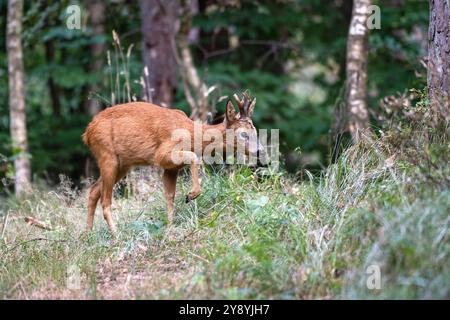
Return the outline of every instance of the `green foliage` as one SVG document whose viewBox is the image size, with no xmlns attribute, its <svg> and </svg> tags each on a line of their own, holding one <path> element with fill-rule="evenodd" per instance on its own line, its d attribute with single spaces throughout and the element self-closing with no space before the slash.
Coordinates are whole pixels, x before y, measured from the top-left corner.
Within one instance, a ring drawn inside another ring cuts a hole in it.
<svg viewBox="0 0 450 320">
<path fill-rule="evenodd" d="M 247 89 L 259 99 L 255 111 L 255 125 L 260 128 L 279 128 L 282 151 L 289 153 L 299 147 L 305 155 L 312 153 L 319 155 L 319 162 L 324 163 L 329 150 L 329 132 L 335 102 L 344 83 L 346 43 L 351 11 L 351 1 L 240 1 L 238 6 L 200 2 L 200 13 L 194 17 L 193 26 L 199 29 L 199 42 L 192 45 L 195 61 L 208 86 L 219 86 L 211 97 L 219 112 L 224 112 L 224 102 L 218 102 L 220 97 Z M 83 171 L 83 158 L 87 155 L 76 135 L 83 130 L 89 118 L 80 116 L 86 113 L 85 106 L 88 98 L 97 99 L 105 106 L 109 104 L 111 89 L 110 76 L 113 71 L 107 64 L 105 51 L 103 71 L 96 73 L 89 71 L 92 58 L 90 46 L 96 43 L 106 43 L 114 61 L 111 31 L 116 30 L 120 35 L 124 49 L 134 44 L 129 64 L 131 91 L 139 97 L 140 89 L 136 82 L 142 73 L 141 54 L 140 18 L 138 3 L 108 1 L 104 35 L 94 36 L 89 23 L 85 23 L 82 30 L 70 30 L 65 27 L 65 8 L 72 2 L 64 1 L 29 2 L 25 4 L 23 35 L 27 89 L 26 99 L 32 160 L 36 175 L 41 176 L 54 172 L 63 172 L 77 180 Z M 423 87 L 426 78 L 419 62 L 424 53 L 423 37 L 426 33 L 428 17 L 427 1 L 405 1 L 401 6 L 394 1 L 379 2 L 381 9 L 381 30 L 372 30 L 370 37 L 369 91 L 371 109 L 376 110 L 380 98 L 413 87 Z M 10 157 L 7 77 L 1 76 L 0 81 L 0 153 Z M 53 109 L 48 84 L 50 78 L 59 89 L 60 115 Z M 5 41 L 0 41 L 0 75 L 7 75 Z M 189 113 L 180 81 L 175 105 Z M 82 6 L 82 21 L 86 21 L 87 2 L 79 2 Z M 58 168 L 54 164 L 67 162 L 73 164 Z M 97 92 L 88 92 L 91 85 L 97 85 Z M 49 60 L 48 46 L 52 47 L 53 57 Z M 0 26 L 4 31 L 6 20 L 1 19 Z M 6 2 L 2 2 L 2 12 L 6 12 Z M 48 142 L 57 139 L 58 143 Z"/>
<path fill-rule="evenodd" d="M 93 59 L 90 53 L 90 46 L 97 43 L 110 42 L 111 34 L 109 30 L 120 28 L 130 30 L 139 27 L 139 20 L 132 17 L 138 16 L 137 4 L 133 4 L 126 8 L 110 3 L 107 12 L 107 34 L 95 36 L 88 24 L 81 30 L 70 30 L 65 26 L 66 10 L 71 1 L 48 1 L 44 2 L 25 2 L 22 37 L 26 82 L 26 102 L 28 134 L 33 174 L 39 177 L 45 177 L 52 181 L 57 181 L 58 174 L 63 173 L 78 180 L 84 169 L 84 165 L 88 152 L 81 142 L 81 135 L 89 119 L 85 109 L 86 103 L 90 97 L 89 86 L 96 84 L 101 88 L 97 94 L 104 97 L 110 97 L 108 70 L 106 63 L 106 51 L 104 56 L 105 68 L 99 73 L 91 73 L 90 68 Z M 9 133 L 8 88 L 7 76 L 0 76 L 0 151 L 10 162 L 12 154 Z M 7 75 L 5 41 L 0 41 L 2 48 L 0 52 L 0 75 Z M 135 80 L 140 72 L 140 54 L 132 55 L 130 66 Z M 58 91 L 57 99 L 60 105 L 59 114 L 54 107 L 48 83 L 51 78 Z M 0 178 L 6 175 L 3 164 L 0 168 Z M 87 9 L 82 6 L 82 20 L 86 18 Z M 5 30 L 5 19 L 0 19 L 0 27 Z M 6 2 L 1 2 L 2 12 L 6 12 Z M 138 92 L 136 84 L 132 83 L 134 92 Z M 138 42 L 130 36 L 129 41 Z M 2 32 L 0 39 L 5 40 Z"/>
<path fill-rule="evenodd" d="M 113 209 L 119 230 L 117 237 L 112 239 L 101 216 L 97 214 L 94 233 L 84 233 L 86 209 L 84 190 L 77 189 L 59 173 L 79 179 L 88 153 L 80 138 L 88 119 L 84 105 L 89 96 L 100 99 L 105 108 L 109 103 L 111 91 L 116 91 L 110 81 L 120 70 L 105 63 L 102 72 L 92 73 L 90 47 L 94 43 L 111 43 L 111 30 L 118 30 L 124 48 L 136 43 L 129 62 L 131 92 L 138 95 L 139 87 L 136 81 L 142 72 L 139 27 L 138 3 L 108 1 L 105 35 L 94 36 L 88 24 L 83 30 L 69 30 L 64 27 L 64 10 L 70 1 L 26 2 L 23 35 L 27 89 L 26 94 L 30 155 L 36 179 L 34 192 L 21 200 L 0 195 L 0 297 L 5 298 L 280 298 L 448 298 L 450 285 L 449 208 L 450 198 L 448 129 L 431 112 L 425 89 L 404 93 L 406 88 L 424 88 L 425 72 L 420 66 L 428 18 L 427 1 L 378 1 L 382 15 L 382 29 L 370 32 L 369 95 L 378 137 L 371 137 L 344 151 L 336 162 L 314 176 L 307 170 L 302 171 L 303 180 L 299 181 L 283 171 L 267 177 L 245 167 L 207 168 L 202 182 L 204 192 L 195 202 L 184 204 L 184 195 L 190 190 L 190 177 L 183 173 L 179 178 L 175 225 L 168 227 L 159 177 L 150 176 L 147 186 L 151 192 L 133 193 L 131 186 L 144 181 L 132 176 L 116 190 Z M 193 21 L 200 32 L 199 42 L 192 45 L 196 64 L 208 85 L 218 85 L 212 99 L 220 112 L 225 107 L 220 98 L 247 89 L 258 98 L 254 118 L 257 128 L 280 128 L 282 149 L 287 154 L 300 147 L 303 153 L 319 152 L 323 164 L 328 154 L 328 134 L 333 110 L 344 83 L 346 42 L 351 9 L 350 1 L 322 1 L 310 0 L 266 1 L 239 1 L 239 7 L 200 3 L 200 12 Z M 14 173 L 12 163 L 19 151 L 12 148 L 9 135 L 8 90 L 5 40 L 0 42 L 0 187 L 7 193 Z M 374 264 L 381 268 L 382 290 L 367 289 L 367 267 Z M 79 269 L 81 290 L 68 290 L 67 273 L 72 265 Z M 52 226 L 53 231 L 44 231 L 24 224 L 24 216 L 33 216 Z M 59 91 L 60 111 L 53 103 L 49 88 L 51 78 Z M 178 89 L 176 105 L 188 112 L 181 85 Z M 54 191 L 38 177 L 45 177 L 48 182 L 62 181 Z M 98 92 L 88 93 L 90 85 L 98 86 Z M 108 45 L 114 65 L 114 47 Z M 0 19 L 0 29 L 5 30 L 5 19 Z M 0 2 L 2 12 L 6 12 L 6 2 Z M 380 98 L 388 95 L 389 99 L 379 104 Z"/>
<path fill-rule="evenodd" d="M 203 32 L 196 50 L 198 64 L 203 66 L 203 73 L 208 84 L 221 86 L 220 96 L 249 88 L 258 99 L 258 105 L 255 111 L 256 127 L 280 129 L 283 151 L 288 152 L 300 146 L 304 153 L 320 151 L 322 164 L 329 151 L 329 131 L 336 100 L 345 80 L 345 64 L 346 44 L 352 6 L 350 1 L 334 2 L 314 1 L 253 1 L 240 3 L 239 7 L 222 7 L 218 5 L 196 17 L 194 23 Z M 426 79 L 419 60 L 425 53 L 423 49 L 423 36 L 427 35 L 428 11 L 427 1 L 407 1 L 401 4 L 387 1 L 379 4 L 381 8 L 381 30 L 373 30 L 370 35 L 369 86 L 370 108 L 377 110 L 378 101 L 384 96 L 401 92 L 407 87 L 423 87 Z M 230 45 L 233 37 L 238 39 L 239 44 L 236 48 Z M 420 78 L 416 78 L 415 72 L 422 74 Z"/>
<path fill-rule="evenodd" d="M 448 207 L 450 196 L 448 189 L 436 188 L 432 181 L 419 179 L 400 162 L 390 163 L 389 141 L 379 139 L 371 141 L 364 141 L 344 152 L 338 162 L 332 165 L 320 176 L 300 183 L 284 172 L 264 177 L 246 167 L 206 169 L 202 183 L 204 192 L 196 201 L 188 204 L 184 203 L 184 195 L 190 190 L 190 177 L 182 173 L 176 200 L 177 209 L 174 226 L 166 226 L 165 208 L 159 177 L 151 175 L 147 185 L 159 189 L 149 197 L 147 193 L 121 196 L 119 190 L 115 191 L 114 210 L 119 230 L 115 240 L 110 237 L 106 224 L 98 211 L 93 234 L 85 234 L 85 196 L 64 178 L 59 189 L 49 192 L 43 186 L 21 201 L 6 199 L 0 209 L 4 232 L 0 247 L 0 293 L 3 298 L 19 298 L 24 296 L 36 298 L 222 298 L 244 299 L 353 298 L 445 298 L 448 294 L 450 274 L 447 266 L 450 261 Z M 381 272 L 382 285 L 380 290 L 370 290 L 366 284 L 369 265 L 379 265 Z M 74 266 L 80 269 L 80 290 L 67 290 L 68 268 Z M 51 226 L 53 231 L 43 231 L 22 223 L 23 216 L 33 216 Z M 125 184 L 137 183 L 132 176 Z M 19 280 L 22 284 L 20 289 L 15 285 Z M 127 290 L 120 290 L 126 282 Z"/>
</svg>

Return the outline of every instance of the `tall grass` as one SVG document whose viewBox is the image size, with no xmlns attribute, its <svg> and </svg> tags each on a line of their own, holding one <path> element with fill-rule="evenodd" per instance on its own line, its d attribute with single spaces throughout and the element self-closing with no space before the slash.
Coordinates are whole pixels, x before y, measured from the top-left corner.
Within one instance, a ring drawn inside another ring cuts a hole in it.
<svg viewBox="0 0 450 320">
<path fill-rule="evenodd" d="M 306 298 L 448 298 L 450 285 L 449 259 L 449 214 L 450 193 L 447 187 L 434 184 L 433 180 L 417 178 L 416 168 L 401 160 L 393 160 L 393 153 L 380 139 L 366 141 L 345 151 L 337 163 L 332 165 L 318 177 L 309 176 L 307 181 L 297 181 L 284 172 L 266 177 L 245 167 L 221 168 L 206 168 L 202 183 L 204 192 L 195 202 L 186 205 L 183 200 L 190 187 L 189 175 L 182 175 L 179 182 L 176 201 L 176 218 L 173 226 L 167 226 L 161 187 L 157 172 L 144 181 L 146 192 L 130 192 L 124 184 L 115 190 L 113 210 L 119 229 L 117 237 L 111 239 L 99 208 L 96 216 L 94 233 L 84 233 L 86 209 L 86 190 L 74 190 L 65 179 L 58 190 L 49 190 L 44 187 L 20 202 L 10 199 L 2 207 L 2 237 L 0 245 L 0 296 L 4 298 L 271 298 L 291 299 Z M 372 290 L 367 287 L 367 267 L 377 265 L 381 273 L 381 288 Z M 54 231 L 44 231 L 25 224 L 22 218 L 30 215 L 52 225 Z M 79 269 L 79 289 L 74 289 L 67 283 L 73 266 Z M 448 164 L 442 164 L 440 174 L 449 175 Z"/>
</svg>

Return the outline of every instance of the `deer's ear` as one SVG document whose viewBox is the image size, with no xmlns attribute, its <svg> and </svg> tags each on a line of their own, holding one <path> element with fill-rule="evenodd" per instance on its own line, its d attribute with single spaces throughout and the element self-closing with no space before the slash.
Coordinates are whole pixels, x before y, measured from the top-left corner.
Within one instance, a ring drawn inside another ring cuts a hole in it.
<svg viewBox="0 0 450 320">
<path fill-rule="evenodd" d="M 230 123 L 236 120 L 236 114 L 234 106 L 231 100 L 229 100 L 227 101 L 226 110 L 226 119 L 228 123 Z"/>
</svg>

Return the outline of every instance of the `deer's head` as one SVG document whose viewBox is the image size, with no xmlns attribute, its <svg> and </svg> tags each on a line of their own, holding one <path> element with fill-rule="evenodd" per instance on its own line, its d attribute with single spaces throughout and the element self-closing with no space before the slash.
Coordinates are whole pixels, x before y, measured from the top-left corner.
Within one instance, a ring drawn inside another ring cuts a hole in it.
<svg viewBox="0 0 450 320">
<path fill-rule="evenodd" d="M 233 141 L 226 140 L 227 148 L 231 147 L 238 151 L 238 145 L 240 144 L 244 146 L 245 154 L 247 155 L 251 154 L 255 156 L 259 153 L 264 153 L 264 148 L 259 142 L 256 129 L 253 124 L 252 119 L 254 108 L 256 104 L 256 98 L 254 97 L 251 99 L 249 95 L 244 91 L 242 99 L 239 99 L 238 95 L 234 94 L 233 96 L 239 109 L 238 115 L 231 100 L 228 100 L 226 107 L 225 119 L 224 120 L 227 130 L 231 128 L 234 132 L 234 137 Z"/>
</svg>

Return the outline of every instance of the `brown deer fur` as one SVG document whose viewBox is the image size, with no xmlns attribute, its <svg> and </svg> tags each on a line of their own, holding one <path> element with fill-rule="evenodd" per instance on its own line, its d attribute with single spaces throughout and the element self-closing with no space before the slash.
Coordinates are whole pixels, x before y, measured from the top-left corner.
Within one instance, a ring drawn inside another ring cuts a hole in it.
<svg viewBox="0 0 450 320">
<path fill-rule="evenodd" d="M 172 160 L 172 151 L 177 143 L 171 137 L 173 130 L 181 128 L 187 129 L 194 138 L 194 123 L 183 111 L 160 107 L 149 103 L 139 102 L 132 102 L 108 108 L 96 115 L 87 127 L 82 139 L 92 152 L 96 159 L 100 170 L 100 177 L 92 186 L 89 193 L 87 223 L 88 230 L 92 229 L 94 216 L 98 200 L 101 200 L 104 217 L 111 231 L 115 232 L 115 225 L 112 219 L 111 212 L 112 191 L 115 184 L 125 176 L 131 167 L 143 165 L 153 165 L 164 169 L 162 178 L 167 206 L 169 225 L 173 220 L 173 206 L 178 172 L 185 164 L 175 164 Z M 250 119 L 256 100 L 249 101 L 245 94 L 242 102 L 235 95 L 240 111 L 240 115 L 236 115 L 233 104 L 228 100 L 225 120 L 221 123 L 216 125 L 201 124 L 202 131 L 212 128 L 220 130 L 224 136 L 224 149 L 228 143 L 236 143 L 226 141 L 225 136 L 226 129 L 233 129 L 244 128 L 256 131 Z M 198 156 L 192 151 L 179 151 L 185 162 L 190 164 L 192 183 L 192 188 L 187 196 L 187 200 L 192 200 L 199 196 L 201 189 L 198 172 Z M 208 144 L 203 143 L 202 150 Z"/>
</svg>

